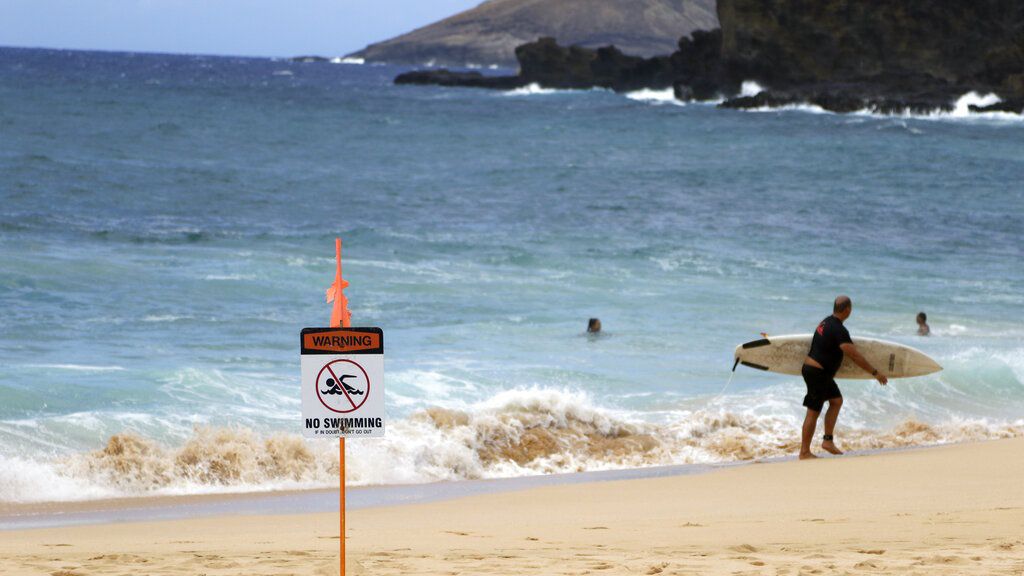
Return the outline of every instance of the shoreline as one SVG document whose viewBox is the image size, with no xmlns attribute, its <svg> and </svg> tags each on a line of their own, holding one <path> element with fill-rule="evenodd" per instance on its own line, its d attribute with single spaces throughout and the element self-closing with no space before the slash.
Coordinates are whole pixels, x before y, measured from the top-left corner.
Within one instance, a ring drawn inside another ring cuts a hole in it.
<svg viewBox="0 0 1024 576">
<path fill-rule="evenodd" d="M 0 532 L 47 528 L 124 523 L 179 520 L 229 516 L 269 516 L 302 513 L 337 513 L 339 508 L 337 487 L 257 492 L 233 492 L 183 495 L 155 495 L 75 501 L 55 501 L 32 503 L 0 503 Z M 430 483 L 348 487 L 346 493 L 346 510 L 351 511 L 372 508 L 420 504 L 459 499 L 472 496 L 524 491 L 549 486 L 584 484 L 708 474 L 720 470 L 757 464 L 775 464 L 796 460 L 796 455 L 715 463 L 701 463 L 500 478 L 447 481 Z M 972 442 L 889 448 L 846 452 L 843 456 L 825 456 L 823 459 L 854 458 L 894 452 L 909 452 L 976 443 Z"/>
<path fill-rule="evenodd" d="M 358 509 L 349 513 L 347 523 L 347 573 L 402 576 L 441 573 L 526 575 L 545 574 L 881 574 L 1020 574 L 1024 569 L 1024 491 L 1019 488 L 1024 472 L 1024 437 L 810 461 L 782 460 L 767 466 L 724 466 L 709 473 L 542 486 L 438 501 Z M 0 540 L 0 573 L 17 576 L 43 573 L 64 576 L 140 572 L 170 575 L 296 574 L 306 576 L 332 576 L 338 573 L 338 518 L 336 513 L 302 513 L 282 515 L 205 517 L 192 519 L 7 531 Z"/>
</svg>

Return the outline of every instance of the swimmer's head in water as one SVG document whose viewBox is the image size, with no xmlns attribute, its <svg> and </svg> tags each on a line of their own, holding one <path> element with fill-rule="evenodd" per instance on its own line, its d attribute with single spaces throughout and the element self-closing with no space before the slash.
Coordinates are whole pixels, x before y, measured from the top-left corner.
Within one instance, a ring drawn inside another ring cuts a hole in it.
<svg viewBox="0 0 1024 576">
<path fill-rule="evenodd" d="M 927 322 L 927 317 L 926 315 L 923 311 L 918 313 L 916 319 L 918 324 L 922 324 Z"/>
<path fill-rule="evenodd" d="M 587 332 L 590 333 L 597 333 L 601 331 L 601 321 L 597 318 L 590 318 L 588 323 Z"/>
<path fill-rule="evenodd" d="M 846 320 L 852 312 L 852 301 L 847 295 L 838 295 L 834 301 L 833 314 L 841 320 Z"/>
</svg>

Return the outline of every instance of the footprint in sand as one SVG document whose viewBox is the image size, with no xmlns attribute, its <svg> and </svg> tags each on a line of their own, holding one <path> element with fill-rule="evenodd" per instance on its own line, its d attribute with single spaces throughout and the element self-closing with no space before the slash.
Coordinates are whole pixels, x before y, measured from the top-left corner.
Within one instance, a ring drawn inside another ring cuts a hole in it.
<svg viewBox="0 0 1024 576">
<path fill-rule="evenodd" d="M 668 567 L 668 563 L 662 563 L 657 565 L 653 565 L 649 567 L 645 574 L 649 575 L 653 575 L 660 574 L 664 571 L 664 569 Z"/>
<path fill-rule="evenodd" d="M 920 562 L 914 563 L 920 565 L 936 564 L 947 565 L 960 565 L 969 563 L 968 561 L 958 556 L 948 555 L 950 556 L 936 555 L 921 560 Z"/>
<path fill-rule="evenodd" d="M 603 526 L 595 526 L 593 527 L 585 527 L 582 529 L 587 530 L 608 530 L 608 528 Z"/>
<path fill-rule="evenodd" d="M 886 550 L 882 549 L 862 549 L 857 551 L 858 553 L 865 554 L 880 555 L 885 554 Z"/>
<path fill-rule="evenodd" d="M 101 555 L 89 558 L 90 561 L 104 560 L 109 562 L 113 562 L 117 564 L 138 563 L 148 563 L 149 559 L 144 557 L 131 554 L 107 554 L 105 555 Z"/>
</svg>

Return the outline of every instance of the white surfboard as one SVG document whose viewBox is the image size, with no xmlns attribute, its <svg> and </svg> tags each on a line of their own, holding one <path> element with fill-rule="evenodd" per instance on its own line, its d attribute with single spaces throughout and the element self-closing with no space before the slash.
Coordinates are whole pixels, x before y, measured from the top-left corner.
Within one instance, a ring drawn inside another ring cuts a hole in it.
<svg viewBox="0 0 1024 576">
<path fill-rule="evenodd" d="M 800 375 L 804 360 L 810 348 L 812 335 L 795 335 L 771 336 L 741 344 L 735 348 L 735 359 L 739 363 L 752 368 L 785 374 Z M 940 365 L 924 353 L 911 347 L 887 341 L 868 338 L 853 338 L 853 342 L 864 357 L 883 374 L 889 378 L 905 378 L 926 375 L 943 370 Z M 862 369 L 845 356 L 835 378 L 848 379 L 874 379 L 871 375 Z"/>
</svg>

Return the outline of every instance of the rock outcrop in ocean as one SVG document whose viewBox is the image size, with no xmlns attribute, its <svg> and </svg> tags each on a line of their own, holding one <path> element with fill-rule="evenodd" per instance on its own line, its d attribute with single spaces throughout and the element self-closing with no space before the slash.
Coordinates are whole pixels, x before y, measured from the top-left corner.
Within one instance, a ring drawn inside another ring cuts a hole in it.
<svg viewBox="0 0 1024 576">
<path fill-rule="evenodd" d="M 542 37 L 554 37 L 567 44 L 593 48 L 614 44 L 626 53 L 647 57 L 674 51 L 677 38 L 698 29 L 711 29 L 717 27 L 715 0 L 488 0 L 474 8 L 392 39 L 370 45 L 350 55 L 371 62 L 403 63 L 421 65 L 430 62 L 443 66 L 492 65 L 514 67 L 517 63 L 515 47 Z"/>
<path fill-rule="evenodd" d="M 958 97 L 968 92 L 995 93 L 1002 101 L 974 111 L 1022 111 L 1024 107 L 1024 4 L 1015 0 L 935 0 L 911 5 L 898 0 L 881 0 L 869 3 L 847 0 L 718 0 L 720 29 L 682 37 L 674 54 L 645 58 L 628 55 L 612 46 L 596 49 L 560 46 L 549 37 L 516 48 L 521 71 L 517 76 L 491 77 L 439 71 L 410 73 L 396 77 L 396 83 L 438 83 L 496 88 L 506 88 L 533 83 L 552 88 L 602 87 L 620 91 L 671 86 L 680 100 L 724 99 L 722 107 L 754 108 L 806 103 L 839 113 L 866 109 L 884 113 L 951 110 Z M 757 94 L 739 95 L 744 81 L 753 81 L 765 89 Z"/>
</svg>

